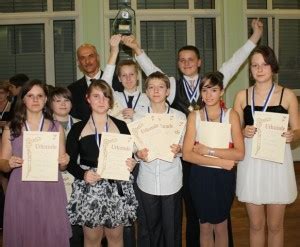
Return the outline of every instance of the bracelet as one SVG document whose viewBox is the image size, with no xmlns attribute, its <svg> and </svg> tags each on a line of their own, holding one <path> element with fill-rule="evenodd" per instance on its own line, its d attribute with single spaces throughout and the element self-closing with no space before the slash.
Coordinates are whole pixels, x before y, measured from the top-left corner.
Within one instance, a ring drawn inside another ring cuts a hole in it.
<svg viewBox="0 0 300 247">
<path fill-rule="evenodd" d="M 215 156 L 215 150 L 211 149 L 208 149 L 208 155 L 211 156 Z"/>
</svg>

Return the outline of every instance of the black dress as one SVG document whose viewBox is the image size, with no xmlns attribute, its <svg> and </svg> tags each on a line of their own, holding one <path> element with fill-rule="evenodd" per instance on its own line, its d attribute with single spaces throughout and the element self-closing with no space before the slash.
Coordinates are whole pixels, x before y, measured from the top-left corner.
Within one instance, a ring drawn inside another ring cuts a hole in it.
<svg viewBox="0 0 300 247">
<path fill-rule="evenodd" d="M 190 187 L 193 204 L 201 224 L 202 223 L 219 224 L 230 217 L 230 212 L 233 201 L 234 200 L 235 192 L 236 174 L 234 170 L 228 170 L 209 167 L 196 165 L 191 166 L 190 180 Z M 229 108 L 225 114 L 224 122 L 228 123 L 230 111 Z M 197 125 L 197 122 L 201 121 L 199 112 L 198 110 L 196 120 L 197 132 L 201 131 Z M 200 142 L 202 140 L 196 140 Z"/>
<path fill-rule="evenodd" d="M 86 183 L 83 178 L 85 170 L 96 169 L 99 150 L 95 139 L 95 135 L 90 135 L 78 138 L 87 121 L 81 121 L 73 125 L 68 135 L 67 142 L 67 151 L 70 156 L 70 161 L 68 170 L 75 178 L 72 188 L 72 194 L 67 209 L 71 224 L 86 226 L 92 228 L 99 226 L 103 226 L 109 228 L 114 228 L 121 225 L 128 226 L 132 224 L 136 219 L 136 212 L 138 205 L 133 188 L 133 175 L 130 176 L 130 181 L 119 181 L 102 179 L 93 185 Z M 125 123 L 116 119 L 111 117 L 121 133 L 127 134 L 128 130 Z M 78 155 L 80 155 L 80 166 L 77 162 Z M 99 137 L 101 142 L 101 133 Z"/>
</svg>

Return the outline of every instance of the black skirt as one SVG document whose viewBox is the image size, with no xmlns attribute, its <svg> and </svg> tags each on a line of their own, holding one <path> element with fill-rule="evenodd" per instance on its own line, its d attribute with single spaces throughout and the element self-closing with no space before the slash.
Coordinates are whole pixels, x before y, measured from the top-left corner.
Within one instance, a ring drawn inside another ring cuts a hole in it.
<svg viewBox="0 0 300 247">
<path fill-rule="evenodd" d="M 228 171 L 223 169 L 211 168 L 203 166 L 194 165 L 191 169 L 190 177 L 190 181 L 189 181 L 192 200 L 195 209 L 201 224 L 202 223 L 219 224 L 225 220 L 229 217 L 231 208 L 234 198 L 235 194 L 236 174 L 235 170 Z"/>
</svg>

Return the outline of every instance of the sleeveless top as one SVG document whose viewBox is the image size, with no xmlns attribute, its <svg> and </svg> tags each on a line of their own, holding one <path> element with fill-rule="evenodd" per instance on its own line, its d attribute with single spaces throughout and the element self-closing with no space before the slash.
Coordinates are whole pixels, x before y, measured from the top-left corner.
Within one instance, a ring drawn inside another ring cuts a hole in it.
<svg viewBox="0 0 300 247">
<path fill-rule="evenodd" d="M 253 125 L 254 123 L 253 116 L 252 118 L 251 106 L 252 105 L 248 104 L 248 89 L 246 89 L 246 100 L 247 104 L 243 110 L 244 114 L 244 120 L 245 126 L 248 125 Z M 281 104 L 283 96 L 284 90 L 284 88 L 282 88 L 279 104 L 275 106 L 268 106 L 266 110 L 266 112 L 283 113 L 288 113 L 288 112 Z M 254 107 L 255 111 L 262 111 L 263 107 L 264 106 L 256 106 Z"/>
</svg>

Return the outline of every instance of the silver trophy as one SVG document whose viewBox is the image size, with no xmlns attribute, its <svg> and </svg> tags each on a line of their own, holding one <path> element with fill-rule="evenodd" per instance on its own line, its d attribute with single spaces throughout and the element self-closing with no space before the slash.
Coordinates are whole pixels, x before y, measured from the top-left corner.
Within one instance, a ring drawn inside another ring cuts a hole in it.
<svg viewBox="0 0 300 247">
<path fill-rule="evenodd" d="M 123 8 L 119 10 L 119 11 L 113 22 L 113 34 L 130 35 L 135 33 L 135 12 L 131 7 L 126 4 L 125 4 Z"/>
</svg>

